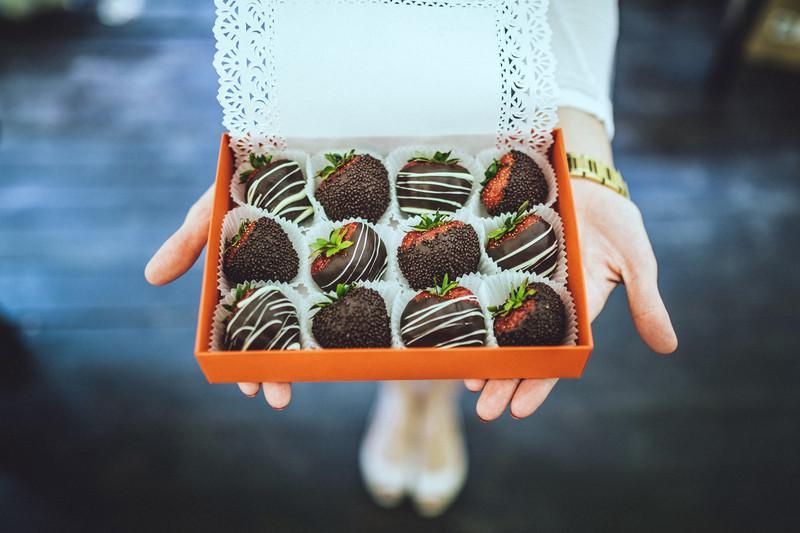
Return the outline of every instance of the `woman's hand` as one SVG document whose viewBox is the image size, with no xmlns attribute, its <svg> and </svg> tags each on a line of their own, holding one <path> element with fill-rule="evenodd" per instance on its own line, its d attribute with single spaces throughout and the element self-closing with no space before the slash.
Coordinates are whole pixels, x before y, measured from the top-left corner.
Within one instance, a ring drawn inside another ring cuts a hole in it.
<svg viewBox="0 0 800 533">
<path fill-rule="evenodd" d="M 608 188 L 586 180 L 573 178 L 572 182 L 586 284 L 586 293 L 590 321 L 594 320 L 603 308 L 608 297 L 617 284 L 624 282 L 635 326 L 641 337 L 656 353 L 667 354 L 677 349 L 677 339 L 668 314 L 659 293 L 657 283 L 657 263 L 638 208 L 631 202 Z M 543 402 L 556 384 L 557 379 L 465 380 L 466 387 L 474 392 L 482 391 L 476 407 L 478 416 L 486 422 L 499 417 L 510 404 L 511 417 L 522 418 L 531 415 Z"/>
<path fill-rule="evenodd" d="M 200 198 L 189 210 L 183 224 L 160 248 L 150 260 L 145 269 L 145 277 L 149 283 L 159 286 L 172 282 L 190 269 L 202 252 L 207 240 L 213 200 L 213 185 Z M 276 410 L 282 410 L 289 404 L 291 397 L 291 383 L 239 383 L 238 385 L 243 394 L 249 397 L 254 397 L 262 386 L 267 403 Z"/>
</svg>

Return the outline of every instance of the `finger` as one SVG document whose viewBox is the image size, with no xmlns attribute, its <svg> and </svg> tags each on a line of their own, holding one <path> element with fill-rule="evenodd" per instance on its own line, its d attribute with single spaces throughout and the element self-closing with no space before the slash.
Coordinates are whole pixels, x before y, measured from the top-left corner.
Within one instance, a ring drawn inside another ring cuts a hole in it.
<svg viewBox="0 0 800 533">
<path fill-rule="evenodd" d="M 554 387 L 558 380 L 556 379 L 526 379 L 521 382 L 517 388 L 510 405 L 510 413 L 512 417 L 519 419 L 527 417 L 533 414 L 542 404 Z"/>
<path fill-rule="evenodd" d="M 486 380 L 482 379 L 465 379 L 464 383 L 467 389 L 475 393 L 480 392 L 485 387 Z"/>
<path fill-rule="evenodd" d="M 260 383 L 238 383 L 239 388 L 244 395 L 253 398 L 258 392 L 260 387 Z"/>
<path fill-rule="evenodd" d="M 484 421 L 491 421 L 501 416 L 511 400 L 518 384 L 520 379 L 504 379 L 502 380 L 489 380 L 486 384 L 477 402 L 476 409 L 479 418 Z"/>
<path fill-rule="evenodd" d="M 678 341 L 668 313 L 659 292 L 657 282 L 657 265 L 652 249 L 647 242 L 647 248 L 641 252 L 639 258 L 629 265 L 623 275 L 632 316 L 638 332 L 647 345 L 655 351 L 662 354 L 672 353 L 677 349 Z"/>
<path fill-rule="evenodd" d="M 274 410 L 282 410 L 287 407 L 291 399 L 291 383 L 263 383 L 263 390 L 267 402 Z"/>
<path fill-rule="evenodd" d="M 174 280 L 190 269 L 201 253 L 208 237 L 208 227 L 212 210 L 213 196 L 213 185 L 200 198 L 189 210 L 183 224 L 171 237 L 164 242 L 148 263 L 145 269 L 145 277 L 150 284 L 157 285 L 164 285 Z"/>
</svg>

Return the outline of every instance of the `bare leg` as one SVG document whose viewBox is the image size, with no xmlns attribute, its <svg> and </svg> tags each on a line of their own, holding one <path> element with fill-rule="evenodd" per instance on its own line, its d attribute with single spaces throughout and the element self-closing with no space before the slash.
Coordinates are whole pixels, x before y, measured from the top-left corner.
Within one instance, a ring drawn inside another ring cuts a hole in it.
<svg viewBox="0 0 800 533">
<path fill-rule="evenodd" d="M 465 482 L 467 471 L 467 450 L 462 425 L 462 417 L 458 403 L 462 387 L 461 382 L 447 381 L 426 382 L 428 386 L 423 396 L 423 407 L 418 425 L 419 437 L 417 468 L 414 485 L 411 490 L 416 509 L 421 515 L 431 517 L 441 515 L 457 497 Z"/>
<path fill-rule="evenodd" d="M 416 432 L 421 410 L 420 397 L 416 390 L 416 384 L 411 382 L 381 382 L 364 439 L 362 443 L 359 456 L 360 469 L 366 487 L 376 502 L 383 507 L 391 507 L 397 505 L 402 501 L 413 474 Z"/>
</svg>

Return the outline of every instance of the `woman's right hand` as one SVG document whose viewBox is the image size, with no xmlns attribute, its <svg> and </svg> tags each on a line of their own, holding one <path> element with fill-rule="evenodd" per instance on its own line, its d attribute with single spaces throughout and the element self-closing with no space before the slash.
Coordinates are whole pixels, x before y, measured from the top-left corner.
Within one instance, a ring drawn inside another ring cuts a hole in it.
<svg viewBox="0 0 800 533">
<path fill-rule="evenodd" d="M 183 223 L 173 235 L 168 238 L 150 260 L 145 268 L 145 277 L 148 282 L 157 286 L 168 284 L 182 275 L 192 267 L 202 252 L 207 240 L 213 201 L 213 185 L 205 192 L 189 210 Z M 267 402 L 274 410 L 283 410 L 289 404 L 291 397 L 291 383 L 239 383 L 238 385 L 243 394 L 249 397 L 255 397 L 262 388 Z"/>
</svg>

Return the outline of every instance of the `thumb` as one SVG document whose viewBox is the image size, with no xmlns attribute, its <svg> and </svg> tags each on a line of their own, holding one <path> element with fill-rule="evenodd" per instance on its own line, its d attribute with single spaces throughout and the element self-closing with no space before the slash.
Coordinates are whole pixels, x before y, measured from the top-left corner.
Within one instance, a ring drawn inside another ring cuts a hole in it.
<svg viewBox="0 0 800 533">
<path fill-rule="evenodd" d="M 213 200 L 213 185 L 198 200 L 190 209 L 183 224 L 171 237 L 164 242 L 145 267 L 145 277 L 150 284 L 157 285 L 164 285 L 179 277 L 191 268 L 203 250 L 208 237 L 208 228 L 211 215 Z"/>
<path fill-rule="evenodd" d="M 657 282 L 657 263 L 649 241 L 645 241 L 637 259 L 627 264 L 623 276 L 632 316 L 638 332 L 647 345 L 656 352 L 663 354 L 668 354 L 673 352 L 677 349 L 678 341 L 668 313 L 659 292 Z"/>
</svg>

